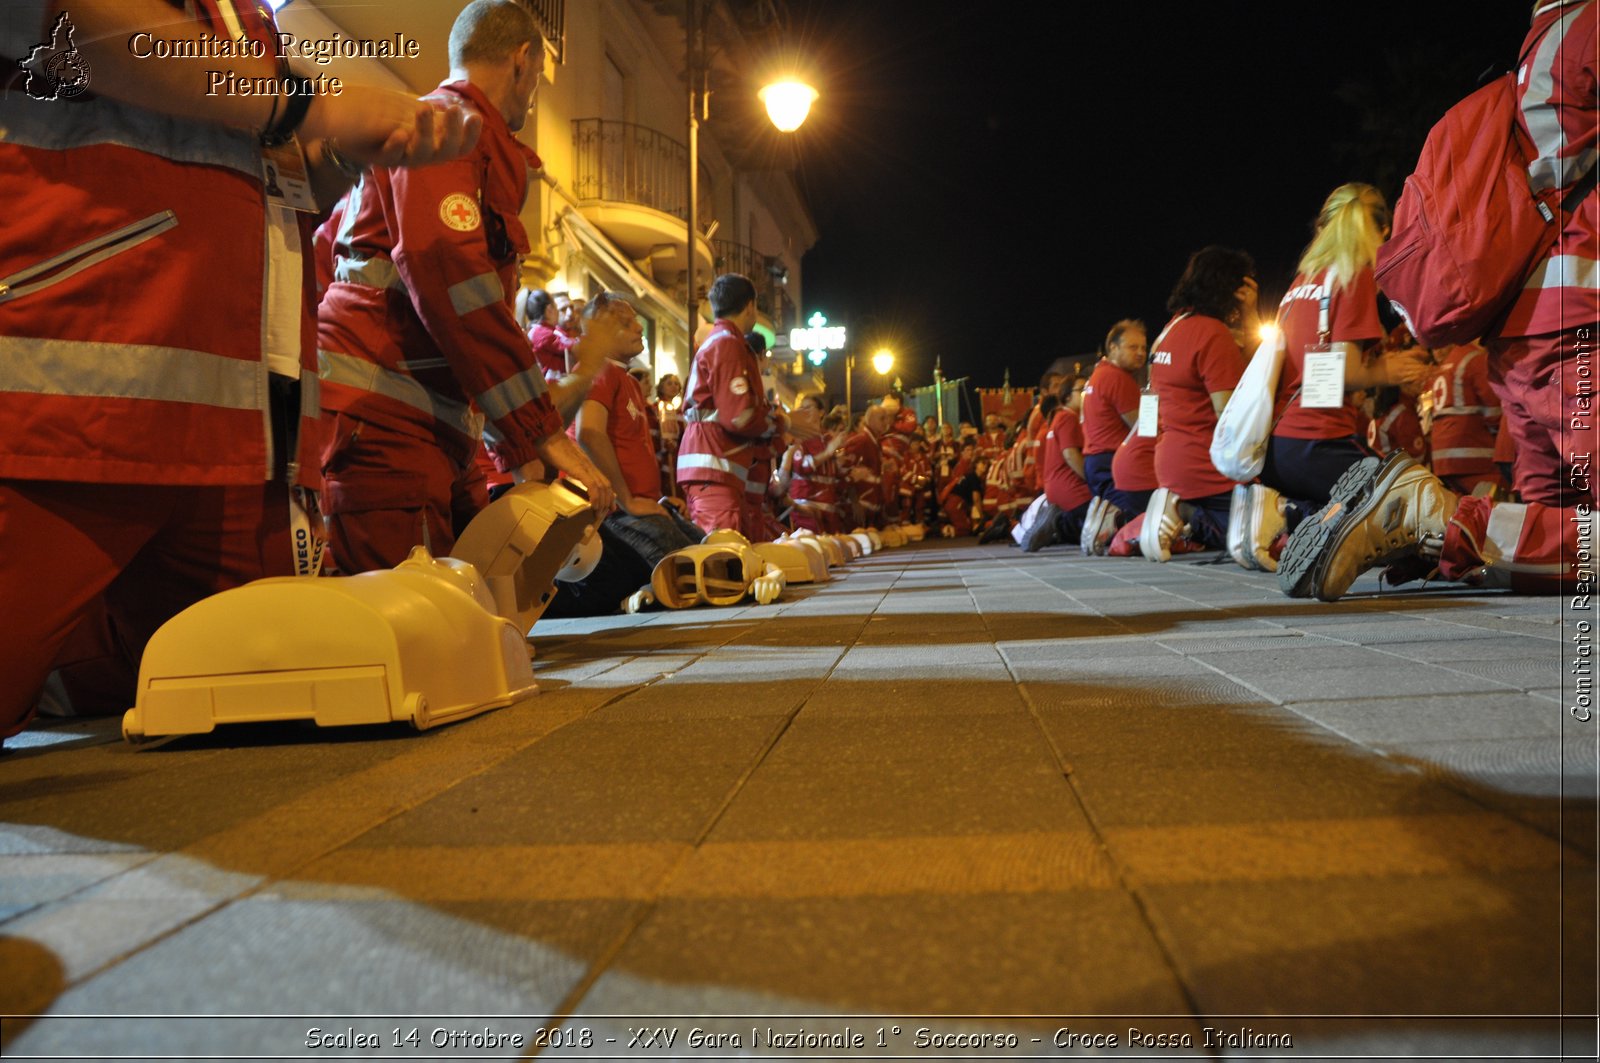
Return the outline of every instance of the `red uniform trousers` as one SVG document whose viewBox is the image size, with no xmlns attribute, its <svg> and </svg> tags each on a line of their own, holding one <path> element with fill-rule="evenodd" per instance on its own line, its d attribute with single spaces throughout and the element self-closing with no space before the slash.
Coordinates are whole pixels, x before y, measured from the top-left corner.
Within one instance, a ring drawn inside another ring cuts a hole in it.
<svg viewBox="0 0 1600 1063">
<path fill-rule="evenodd" d="M 1514 486 L 1524 501 L 1556 506 L 1571 504 L 1580 497 L 1593 498 L 1592 484 L 1574 485 L 1575 460 L 1581 458 L 1584 466 L 1592 464 L 1596 442 L 1594 406 L 1598 396 L 1593 328 L 1530 337 L 1503 339 L 1491 343 L 1490 383 L 1501 400 L 1503 412 L 1501 431 L 1510 431 L 1515 445 Z"/>
<path fill-rule="evenodd" d="M 1512 431 L 1516 446 L 1515 482 L 1527 504 L 1493 503 L 1486 498 L 1463 497 L 1447 531 L 1439 565 L 1442 577 L 1538 594 L 1557 594 L 1572 587 L 1582 566 L 1592 582 L 1593 560 L 1597 548 L 1595 506 L 1600 497 L 1594 475 L 1596 433 L 1593 328 L 1580 328 L 1558 334 L 1499 340 L 1492 345 L 1491 383 L 1502 400 L 1502 431 Z"/>
<path fill-rule="evenodd" d="M 0 480 L 0 557 L 0 600 L 6 603 L 7 636 L 0 640 L 0 736 L 18 733 L 30 719 L 46 679 L 54 667 L 62 667 L 77 710 L 88 713 L 120 711 L 133 707 L 139 659 L 150 637 L 168 619 L 207 596 L 263 577 L 294 574 L 287 486 L 280 481 L 231 486 L 163 486 Z"/>
<path fill-rule="evenodd" d="M 722 530 L 734 530 L 743 533 L 746 525 L 746 503 L 744 489 L 723 483 L 690 481 L 681 484 L 690 521 L 707 532 Z"/>
<path fill-rule="evenodd" d="M 330 550 L 336 570 L 346 575 L 396 567 L 420 544 L 436 557 L 448 556 L 465 525 L 488 503 L 486 479 L 470 453 L 459 460 L 435 443 L 342 413 L 325 413 L 326 449 L 323 456 L 321 506 L 328 523 Z"/>
</svg>

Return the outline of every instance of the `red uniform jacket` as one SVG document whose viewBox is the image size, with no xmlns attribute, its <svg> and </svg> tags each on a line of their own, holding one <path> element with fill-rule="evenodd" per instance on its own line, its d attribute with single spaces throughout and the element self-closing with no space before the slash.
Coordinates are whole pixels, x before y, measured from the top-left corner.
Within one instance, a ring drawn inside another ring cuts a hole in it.
<svg viewBox="0 0 1600 1063">
<path fill-rule="evenodd" d="M 567 352 L 574 342 L 574 338 L 555 328 L 538 323 L 531 327 L 528 334 L 529 344 L 538 363 L 548 379 L 552 374 L 558 377 L 565 374 L 567 370 L 566 359 Z"/>
<path fill-rule="evenodd" d="M 1593 0 L 1546 0 L 1537 10 L 1523 48 L 1524 63 L 1518 72 L 1519 124 L 1531 141 L 1530 186 L 1536 191 L 1552 188 L 1570 190 L 1592 176 L 1596 148 L 1600 138 L 1600 113 L 1597 109 L 1597 26 L 1600 8 Z M 1593 325 L 1600 316 L 1600 285 L 1596 281 L 1596 262 L 1600 257 L 1600 194 L 1591 189 L 1568 218 L 1555 245 L 1526 282 L 1498 334 L 1508 337 L 1545 335 Z"/>
<path fill-rule="evenodd" d="M 324 406 L 438 444 L 463 463 L 482 432 L 508 467 L 534 460 L 536 443 L 562 429 L 560 418 L 546 395 L 544 376 L 512 311 L 517 265 L 529 244 L 518 216 L 524 199 L 530 152 L 515 140 L 500 113 L 472 84 L 452 81 L 437 90 L 481 112 L 484 126 L 475 150 L 464 159 L 412 169 L 372 169 L 350 193 L 345 220 L 336 240 L 335 278 L 322 303 L 318 343 Z"/>
<path fill-rule="evenodd" d="M 677 481 L 719 483 L 749 494 L 766 494 L 766 443 L 783 424 L 782 415 L 768 406 L 756 357 L 733 322 L 719 318 L 710 336 L 696 353 L 686 387 L 683 414 L 685 426 L 678 448 Z M 760 466 L 752 480 L 752 465 Z"/>
<path fill-rule="evenodd" d="M 838 453 L 838 464 L 845 483 L 853 487 L 857 501 L 870 521 L 882 509 L 882 454 L 880 441 L 869 429 L 863 427 L 850 435 Z M 850 471 L 859 467 L 865 469 L 869 475 L 864 478 L 855 478 Z"/>
<path fill-rule="evenodd" d="M 267 416 L 269 352 L 307 371 L 301 410 L 315 417 L 317 392 L 312 362 L 315 295 L 313 276 L 299 253 L 267 254 L 267 225 L 298 229 L 301 247 L 311 246 L 312 227 L 266 200 L 257 138 L 246 132 L 185 122 L 89 93 L 71 100 L 31 99 L 20 75 L 0 97 L 0 197 L 5 214 L 0 255 L 0 476 L 28 479 L 176 485 L 248 484 L 269 478 L 285 456 L 273 454 Z M 9 0 L 0 23 L 0 54 L 22 62 L 51 30 L 42 0 Z M 262 7 L 220 0 L 248 37 L 275 52 L 276 30 Z M 174 23 L 194 22 L 221 38 L 235 35 L 212 4 L 194 14 L 174 8 Z M 264 299 L 270 276 L 288 272 L 290 300 Z M 280 347 L 268 351 L 269 316 Z"/>
<path fill-rule="evenodd" d="M 1442 475 L 1482 472 L 1493 469 L 1495 440 L 1493 426 L 1497 424 L 1502 412 L 1498 398 L 1489 386 L 1487 354 L 1481 346 L 1458 345 L 1450 349 L 1432 384 L 1434 406 L 1432 432 L 1433 470 Z"/>
<path fill-rule="evenodd" d="M 792 499 L 829 512 L 835 511 L 837 498 L 838 463 L 835 456 L 821 457 L 832 437 L 819 436 L 799 443 L 801 453 L 794 463 L 789 493 Z"/>
</svg>

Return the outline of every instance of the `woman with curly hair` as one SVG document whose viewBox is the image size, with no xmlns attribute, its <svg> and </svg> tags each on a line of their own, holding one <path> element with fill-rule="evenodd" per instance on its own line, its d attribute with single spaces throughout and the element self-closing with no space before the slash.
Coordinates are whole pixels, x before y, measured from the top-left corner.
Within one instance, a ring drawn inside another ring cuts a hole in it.
<svg viewBox="0 0 1600 1063">
<path fill-rule="evenodd" d="M 1157 400 L 1157 437 L 1153 462 L 1160 486 L 1151 496 L 1140 538 L 1141 554 L 1153 561 L 1168 561 L 1172 540 L 1188 525 L 1188 537 L 1215 549 L 1225 547 L 1233 481 L 1219 473 L 1210 461 L 1210 445 L 1217 419 L 1245 369 L 1242 339 L 1257 332 L 1257 286 L 1252 258 L 1246 252 L 1211 245 L 1193 254 L 1168 300 L 1168 311 L 1174 315 L 1152 348 L 1149 360 L 1151 389 Z"/>
</svg>

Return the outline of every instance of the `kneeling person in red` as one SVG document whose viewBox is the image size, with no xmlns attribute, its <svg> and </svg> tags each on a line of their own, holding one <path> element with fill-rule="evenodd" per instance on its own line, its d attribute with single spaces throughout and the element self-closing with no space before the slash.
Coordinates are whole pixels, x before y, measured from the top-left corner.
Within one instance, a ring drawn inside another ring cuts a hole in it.
<svg viewBox="0 0 1600 1063">
<path fill-rule="evenodd" d="M 1091 492 L 1084 478 L 1083 435 L 1079 420 L 1084 381 L 1080 378 L 1063 378 L 1057 391 L 1060 401 L 1040 450 L 1040 476 L 1047 502 L 1033 528 L 1021 543 L 1024 551 L 1033 552 L 1052 542 L 1076 541 L 1092 498 Z"/>
<path fill-rule="evenodd" d="M 547 464 L 583 482 L 598 513 L 613 506 L 610 485 L 566 435 L 552 398 L 587 386 L 603 363 L 604 336 L 590 349 L 579 343 L 580 379 L 550 389 L 512 310 L 518 262 L 529 246 L 519 215 L 525 199 L 531 152 L 512 135 L 523 126 L 541 75 L 544 48 L 537 26 L 524 9 L 508 0 L 474 0 L 456 20 L 450 37 L 451 79 L 438 88 L 437 96 L 482 115 L 484 127 L 474 152 L 460 160 L 413 170 L 374 168 L 351 190 L 335 245 L 336 275 L 319 308 L 318 352 L 323 414 L 322 496 L 335 562 L 346 574 L 394 567 L 418 544 L 441 556 L 449 552 L 475 505 L 459 501 L 457 492 L 483 434 L 508 466 L 528 475 Z"/>
<path fill-rule="evenodd" d="M 603 549 L 596 567 L 581 581 L 561 582 L 546 614 L 550 617 L 600 615 L 616 612 L 626 597 L 649 583 L 655 566 L 669 553 L 700 542 L 704 533 L 661 502 L 661 480 L 647 411 L 649 407 L 636 380 L 627 372 L 626 363 L 643 349 L 643 327 L 626 295 L 616 292 L 603 292 L 590 299 L 583 311 L 586 337 L 615 335 L 617 339 L 607 350 L 608 359 L 578 411 L 573 430 L 581 447 L 610 482 L 619 506 L 598 525 Z"/>
<path fill-rule="evenodd" d="M 798 439 L 812 438 L 821 431 L 817 411 L 803 408 L 788 416 L 767 402 L 757 359 L 744 337 L 757 322 L 756 293 L 751 281 L 740 274 L 724 274 L 713 282 L 707 295 L 717 319 L 710 336 L 694 355 L 683 412 L 685 427 L 679 446 L 676 479 L 683 488 L 691 521 L 708 531 L 731 529 L 750 533 L 745 497 L 751 485 L 752 468 L 769 440 L 787 430 Z M 766 474 L 761 472 L 755 490 L 766 492 Z"/>
</svg>

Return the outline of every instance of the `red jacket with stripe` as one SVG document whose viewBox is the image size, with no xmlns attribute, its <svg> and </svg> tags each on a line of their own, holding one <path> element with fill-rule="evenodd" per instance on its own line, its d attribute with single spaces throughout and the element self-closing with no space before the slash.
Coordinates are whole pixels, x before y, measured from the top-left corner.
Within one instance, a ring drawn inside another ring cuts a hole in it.
<svg viewBox="0 0 1600 1063">
<path fill-rule="evenodd" d="M 783 426 L 784 416 L 767 404 L 758 361 L 735 324 L 725 319 L 718 319 L 710 336 L 695 354 L 685 391 L 683 414 L 685 425 L 678 449 L 676 482 L 720 483 L 750 494 L 765 495 L 768 442 Z"/>
<path fill-rule="evenodd" d="M 268 353 L 309 371 L 316 296 L 300 247 L 310 245 L 310 227 L 265 196 L 260 150 L 250 133 L 174 118 L 90 93 L 70 100 L 33 98 L 20 76 L 0 98 L 0 203 L 5 203 L 4 239 L 0 239 L 0 477 L 88 482 L 181 485 L 246 484 L 266 480 L 285 457 L 274 453 L 268 413 Z M 245 35 L 275 49 L 275 26 L 257 5 L 209 0 L 174 6 L 174 20 L 197 22 L 219 37 Z M 53 38 L 45 0 L 9 0 L 0 27 L 0 55 L 27 62 L 34 47 Z M 315 376 L 307 372 L 301 411 L 316 416 Z M 269 262 L 268 226 L 281 235 Z"/>
<path fill-rule="evenodd" d="M 1493 468 L 1495 440 L 1491 424 L 1498 422 L 1502 412 L 1499 399 L 1490 387 L 1487 355 L 1482 347 L 1475 345 L 1458 345 L 1451 348 L 1433 381 L 1432 464 L 1435 471 L 1442 474 L 1485 472 Z"/>
<path fill-rule="evenodd" d="M 373 169 L 350 192 L 335 247 L 334 279 L 321 304 L 318 349 L 324 407 L 434 442 L 464 464 L 481 433 L 509 468 L 535 459 L 535 445 L 563 428 L 546 392 L 544 374 L 512 311 L 518 261 L 529 246 L 520 218 L 532 152 L 516 141 L 498 110 L 473 84 L 449 81 L 436 91 L 481 113 L 485 124 L 474 151 L 462 159 L 411 169 Z"/>
<path fill-rule="evenodd" d="M 1530 185 L 1535 191 L 1554 188 L 1567 192 L 1593 180 L 1597 145 L 1600 141 L 1600 105 L 1597 100 L 1600 34 L 1596 0 L 1545 0 L 1535 11 L 1532 26 L 1523 47 L 1524 62 L 1518 71 L 1519 123 L 1531 142 Z M 1554 246 L 1525 283 L 1497 334 L 1504 337 L 1543 335 L 1594 325 L 1600 314 L 1600 195 L 1590 189 L 1569 215 Z"/>
</svg>

